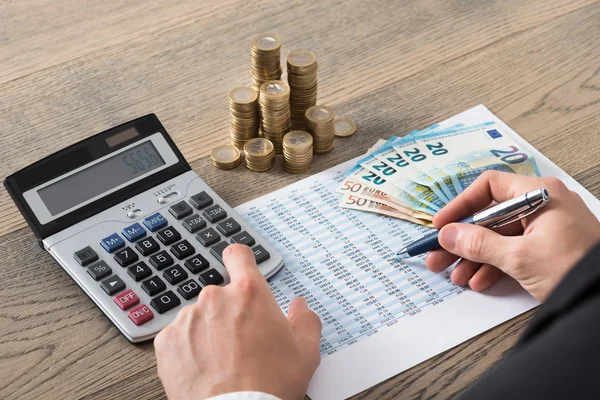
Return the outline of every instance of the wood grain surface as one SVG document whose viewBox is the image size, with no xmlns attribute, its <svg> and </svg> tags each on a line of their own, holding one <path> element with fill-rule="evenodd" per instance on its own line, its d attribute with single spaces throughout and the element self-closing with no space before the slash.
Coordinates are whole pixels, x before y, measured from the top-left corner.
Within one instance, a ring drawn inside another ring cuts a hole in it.
<svg viewBox="0 0 600 400">
<path fill-rule="evenodd" d="M 482 103 L 595 195 L 600 197 L 600 50 L 600 2 L 596 0 L 422 0 L 248 2 L 239 0 L 204 2 L 189 0 L 173 1 L 0 0 L 0 178 L 5 176 L 53 152 L 97 132 L 151 111 L 157 114 L 194 169 L 233 207 L 365 152 L 375 140 L 416 130 Z M 3 187 L 0 191 L 0 375 L 0 399 L 72 399 L 165 398 L 157 378 L 152 343 L 131 346 L 47 254 L 42 251 Z M 212 148 L 228 140 L 227 92 L 232 87 L 250 83 L 249 46 L 254 34 L 273 31 L 283 39 L 283 56 L 294 49 L 310 49 L 319 60 L 319 103 L 332 106 L 337 114 L 352 118 L 360 129 L 355 136 L 337 141 L 334 153 L 316 157 L 310 171 L 300 176 L 285 174 L 278 165 L 266 174 L 253 173 L 242 167 L 230 172 L 213 169 L 206 156 Z M 455 397 L 509 351 L 531 314 L 525 314 L 361 393 L 356 398 L 445 399 Z"/>
</svg>

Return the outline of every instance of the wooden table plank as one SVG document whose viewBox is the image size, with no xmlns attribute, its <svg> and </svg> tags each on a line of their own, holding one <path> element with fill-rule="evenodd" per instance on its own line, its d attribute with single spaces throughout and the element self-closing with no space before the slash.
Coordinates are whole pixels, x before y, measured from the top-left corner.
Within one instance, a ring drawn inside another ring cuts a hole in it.
<svg viewBox="0 0 600 400">
<path fill-rule="evenodd" d="M 91 54 L 67 40 L 64 52 L 42 69 L 24 72 L 22 77 L 0 84 L 0 118 L 3 122 L 0 138 L 0 177 L 91 133 L 147 112 L 156 112 L 197 172 L 230 204 L 237 205 L 299 179 L 276 168 L 262 175 L 239 168 L 230 172 L 215 170 L 205 156 L 212 147 L 225 140 L 227 122 L 226 93 L 231 86 L 248 83 L 248 45 L 253 33 L 274 30 L 282 35 L 287 50 L 304 47 L 315 50 L 320 62 L 320 98 L 357 122 L 359 134 L 337 142 L 333 154 L 317 157 L 307 176 L 361 154 L 376 139 L 424 127 L 482 102 L 595 195 L 600 196 L 600 160 L 597 155 L 600 102 L 599 54 L 596 45 L 600 32 L 600 3 L 589 1 L 447 2 L 387 1 L 310 4 L 302 2 L 264 4 L 259 7 L 239 3 L 235 9 L 224 7 L 216 19 L 192 15 L 186 25 L 177 20 L 157 31 L 127 31 L 127 40 L 117 41 L 117 34 Z M 152 344 L 130 345 L 82 292 L 38 246 L 4 191 L 0 191 L 0 252 L 6 260 L 0 266 L 3 282 L 0 294 L 0 398 L 164 398 L 156 375 Z M 361 394 L 356 398 L 448 398 L 456 395 L 508 351 L 531 312 L 506 323 Z M 106 10 L 109 19 L 118 20 L 116 12 Z"/>
</svg>

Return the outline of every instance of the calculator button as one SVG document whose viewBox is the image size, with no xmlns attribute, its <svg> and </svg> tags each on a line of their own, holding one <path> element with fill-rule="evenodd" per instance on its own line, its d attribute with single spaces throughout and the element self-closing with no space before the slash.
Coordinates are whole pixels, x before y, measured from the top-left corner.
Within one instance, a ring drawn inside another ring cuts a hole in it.
<svg viewBox="0 0 600 400">
<path fill-rule="evenodd" d="M 179 260 L 183 259 L 193 254 L 194 254 L 195 250 L 192 246 L 187 240 L 184 240 L 172 246 L 170 250 Z"/>
<path fill-rule="evenodd" d="M 105 261 L 101 261 L 97 263 L 92 265 L 87 269 L 87 273 L 95 280 L 97 281 L 106 277 L 109 276 L 112 272 L 111 268 L 107 265 Z"/>
<path fill-rule="evenodd" d="M 194 280 L 190 280 L 183 283 L 176 289 L 179 293 L 184 299 L 189 300 L 195 297 L 200 293 L 201 289 L 200 285 Z"/>
<path fill-rule="evenodd" d="M 111 253 L 124 246 L 125 246 L 125 242 L 124 241 L 118 234 L 114 233 L 113 234 L 105 238 L 100 241 L 101 246 L 108 252 Z"/>
<path fill-rule="evenodd" d="M 154 253 L 160 249 L 160 246 L 153 237 L 149 237 L 144 239 L 137 242 L 135 246 L 136 248 L 142 255 L 147 256 Z"/>
<path fill-rule="evenodd" d="M 153 308 L 160 314 L 162 314 L 177 306 L 181 304 L 181 302 L 174 292 L 169 290 L 161 295 L 156 297 L 152 299 L 150 303 Z"/>
<path fill-rule="evenodd" d="M 143 324 L 153 319 L 154 315 L 152 311 L 145 304 L 141 304 L 128 312 L 129 318 L 138 326 Z"/>
<path fill-rule="evenodd" d="M 190 203 L 197 209 L 201 209 L 210 205 L 213 203 L 213 199 L 204 191 L 201 192 L 195 195 L 190 197 Z"/>
<path fill-rule="evenodd" d="M 160 252 L 149 257 L 149 261 L 153 267 L 154 266 L 159 271 L 173 264 L 174 260 L 173 259 L 167 252 L 167 251 L 164 250 Z"/>
<path fill-rule="evenodd" d="M 163 276 L 169 283 L 173 285 L 179 283 L 188 278 L 188 273 L 179 266 L 177 265 L 175 266 L 167 269 L 163 272 Z"/>
<path fill-rule="evenodd" d="M 124 249 L 119 251 L 114 254 L 114 258 L 117 262 L 117 263 L 123 267 L 125 267 L 137 261 L 139 258 L 138 254 L 132 249 L 128 247 Z"/>
<path fill-rule="evenodd" d="M 258 245 L 253 248 L 252 249 L 255 256 L 256 261 L 257 265 L 265 261 L 270 258 L 270 254 L 260 245 Z"/>
<path fill-rule="evenodd" d="M 127 271 L 129 276 L 133 278 L 137 282 L 138 282 L 152 275 L 152 271 L 145 262 L 141 261 L 129 267 Z"/>
<path fill-rule="evenodd" d="M 243 244 L 248 246 L 252 246 L 256 243 L 254 239 L 251 235 L 244 231 L 234 235 L 231 239 L 231 243 L 236 243 Z"/>
<path fill-rule="evenodd" d="M 203 215 L 209 222 L 214 223 L 219 221 L 225 218 L 227 215 L 226 211 L 219 205 L 218 204 L 212 206 L 208 208 L 203 211 Z"/>
<path fill-rule="evenodd" d="M 145 236 L 146 236 L 146 231 L 139 223 L 135 223 L 135 224 L 129 226 L 123 229 L 122 232 L 123 235 L 129 242 L 133 242 Z"/>
<path fill-rule="evenodd" d="M 201 218 L 198 214 L 195 214 L 185 219 L 182 224 L 190 233 L 194 233 L 201 229 L 205 228 L 207 224 L 206 225 L 206 221 Z"/>
<path fill-rule="evenodd" d="M 224 221 L 218 224 L 217 228 L 221 233 L 227 237 L 228 237 L 240 231 L 241 227 L 233 218 L 229 218 Z"/>
<path fill-rule="evenodd" d="M 101 284 L 102 289 L 109 295 L 113 295 L 123 290 L 126 286 L 119 276 L 114 275 L 109 278 L 105 279 Z"/>
<path fill-rule="evenodd" d="M 143 282 L 142 282 L 141 286 L 144 291 L 149 295 L 152 296 L 159 293 L 167 288 L 164 282 L 157 276 L 155 276 Z"/>
<path fill-rule="evenodd" d="M 143 224 L 152 232 L 154 232 L 164 227 L 168 224 L 167 220 L 159 213 L 156 213 L 144 219 Z"/>
<path fill-rule="evenodd" d="M 222 254 L 225 249 L 225 248 L 229 246 L 229 243 L 223 241 L 212 247 L 210 251 L 217 260 L 223 264 Z"/>
<path fill-rule="evenodd" d="M 167 227 L 157 233 L 157 237 L 163 244 L 168 245 L 169 245 L 181 239 L 181 236 L 178 231 L 171 227 Z"/>
<path fill-rule="evenodd" d="M 203 246 L 207 247 L 220 241 L 220 237 L 218 233 L 212 228 L 209 228 L 203 231 L 201 231 L 197 236 L 196 234 L 196 238 Z"/>
<path fill-rule="evenodd" d="M 114 301 L 122 310 L 126 310 L 138 304 L 140 301 L 139 297 L 130 289 L 129 289 L 124 292 L 114 297 Z"/>
<path fill-rule="evenodd" d="M 86 247 L 74 253 L 74 257 L 78 262 L 81 266 L 86 266 L 95 261 L 98 260 L 98 256 L 96 252 L 89 246 Z"/>
<path fill-rule="evenodd" d="M 200 280 L 205 286 L 210 285 L 216 285 L 220 284 L 224 282 L 224 279 L 220 273 L 219 273 L 214 269 L 210 269 L 209 271 L 205 272 L 200 275 Z"/>
<path fill-rule="evenodd" d="M 190 272 L 195 274 L 200 272 L 208 268 L 210 264 L 209 263 L 202 255 L 198 254 L 193 257 L 187 260 L 184 264 L 185 266 Z"/>
<path fill-rule="evenodd" d="M 169 212 L 177 219 L 181 219 L 188 216 L 192 214 L 193 210 L 185 201 L 180 201 L 169 208 Z"/>
</svg>

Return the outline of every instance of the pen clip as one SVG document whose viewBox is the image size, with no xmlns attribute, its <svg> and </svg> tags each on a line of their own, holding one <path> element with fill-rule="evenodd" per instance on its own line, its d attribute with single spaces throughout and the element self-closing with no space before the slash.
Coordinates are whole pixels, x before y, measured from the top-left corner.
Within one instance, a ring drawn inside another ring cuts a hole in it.
<svg viewBox="0 0 600 400">
<path fill-rule="evenodd" d="M 521 211 L 511 214 L 500 220 L 496 222 L 488 228 L 494 229 L 499 228 L 518 221 L 524 218 L 542 208 L 549 202 L 543 200 L 540 204 L 535 207 L 528 210 L 524 213 Z"/>
</svg>

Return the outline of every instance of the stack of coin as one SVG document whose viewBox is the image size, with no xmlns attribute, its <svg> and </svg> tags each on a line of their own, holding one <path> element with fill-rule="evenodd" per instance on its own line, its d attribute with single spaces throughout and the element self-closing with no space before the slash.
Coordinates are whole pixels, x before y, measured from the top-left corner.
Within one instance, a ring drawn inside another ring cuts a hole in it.
<svg viewBox="0 0 600 400">
<path fill-rule="evenodd" d="M 292 129 L 305 129 L 305 125 L 304 118 L 306 110 L 310 107 L 316 105 L 317 95 L 317 70 L 318 68 L 316 58 L 312 52 L 304 50 L 298 50 L 290 53 L 287 58 L 287 62 L 288 82 L 291 90 L 290 103 Z"/>
<path fill-rule="evenodd" d="M 273 166 L 275 155 L 274 146 L 269 140 L 262 138 L 256 138 L 248 141 L 244 146 L 246 165 L 248 169 L 258 172 L 268 171 Z"/>
<path fill-rule="evenodd" d="M 290 118 L 290 103 L 289 105 L 290 90 L 289 86 L 284 82 L 280 80 L 266 81 L 260 88 L 259 102 L 260 106 L 262 131 L 264 138 L 268 139 L 272 142 L 276 152 L 281 154 L 283 137 L 291 129 Z"/>
<path fill-rule="evenodd" d="M 301 173 L 306 171 L 310 166 L 313 154 L 313 139 L 311 135 L 305 131 L 295 130 L 285 134 L 283 141 L 283 153 L 284 157 L 282 166 L 285 171 L 292 173 Z"/>
<path fill-rule="evenodd" d="M 281 78 L 282 70 L 280 63 L 280 55 L 281 41 L 278 36 L 271 34 L 262 34 L 255 37 L 252 42 L 251 47 L 252 80 L 254 89 L 258 91 L 263 83 L 269 80 L 278 80 Z"/>
<path fill-rule="evenodd" d="M 257 137 L 260 124 L 258 98 L 258 94 L 254 89 L 247 87 L 236 87 L 229 92 L 228 98 L 231 116 L 230 133 L 230 143 L 240 149 L 242 149 L 247 140 Z"/>
<path fill-rule="evenodd" d="M 307 130 L 313 137 L 313 150 L 315 154 L 321 154 L 330 152 L 334 146 L 335 133 L 334 116 L 334 111 L 330 108 L 326 106 L 317 105 L 308 108 L 305 114 L 305 122 Z"/>
<path fill-rule="evenodd" d="M 232 169 L 238 166 L 241 162 L 241 155 L 240 150 L 236 147 L 232 145 L 223 145 L 214 149 L 211 154 L 211 159 L 214 166 L 221 169 L 226 170 Z"/>
</svg>

